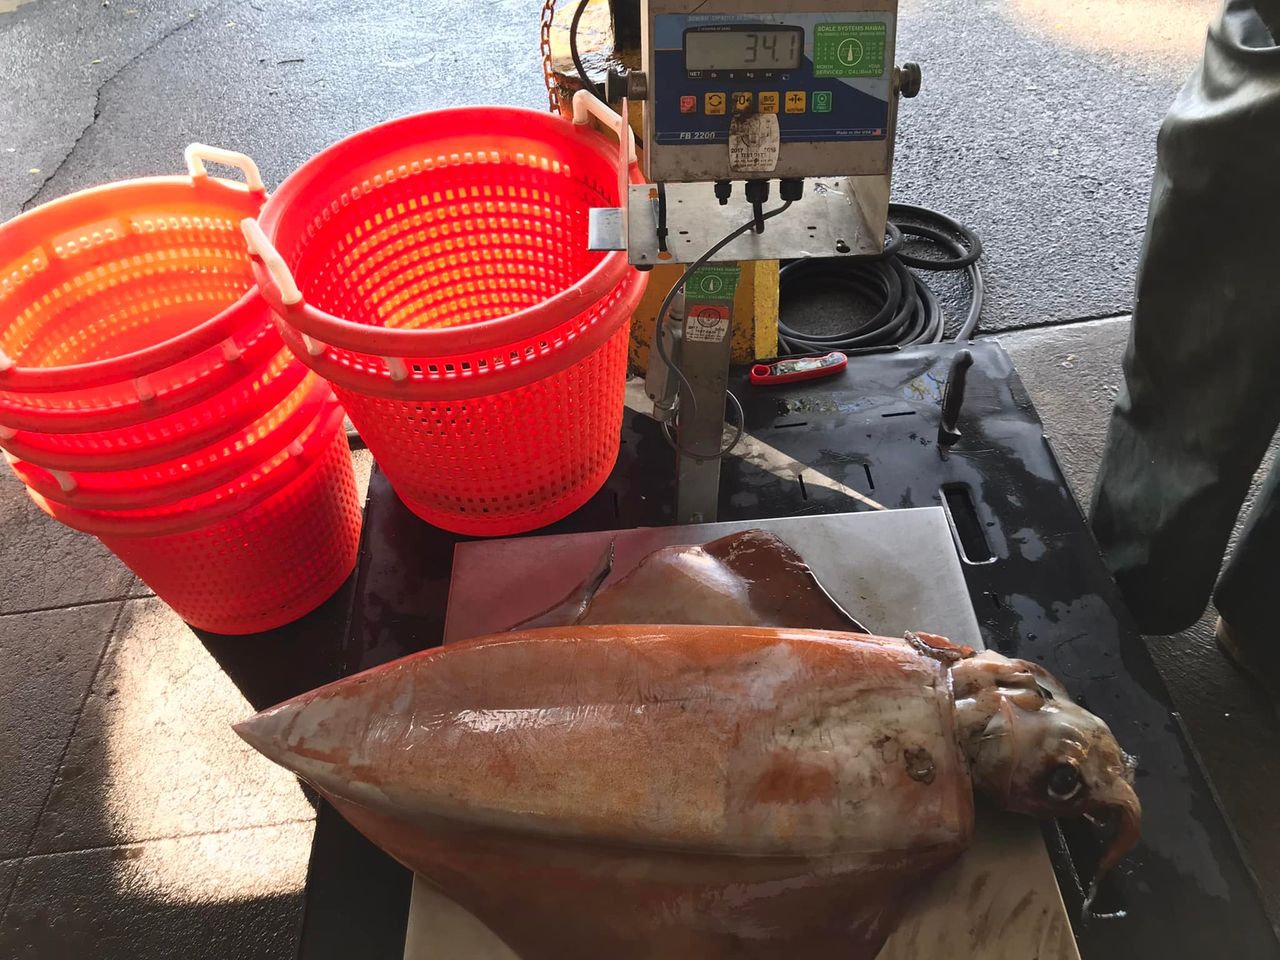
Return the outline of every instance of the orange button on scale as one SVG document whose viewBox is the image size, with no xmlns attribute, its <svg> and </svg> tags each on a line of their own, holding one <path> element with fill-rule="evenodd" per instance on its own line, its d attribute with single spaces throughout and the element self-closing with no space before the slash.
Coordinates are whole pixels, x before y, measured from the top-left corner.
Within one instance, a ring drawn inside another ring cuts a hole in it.
<svg viewBox="0 0 1280 960">
<path fill-rule="evenodd" d="M 806 112 L 806 107 L 807 95 L 805 91 L 788 91 L 785 96 L 785 112 L 789 114 L 801 114 Z"/>
<path fill-rule="evenodd" d="M 726 103 L 727 99 L 726 94 L 717 92 L 718 93 L 706 93 L 704 99 L 704 110 L 707 115 L 724 115 L 726 112 Z"/>
<path fill-rule="evenodd" d="M 753 101 L 754 97 L 752 92 L 734 92 L 732 95 L 734 113 L 746 112 L 752 110 Z"/>
<path fill-rule="evenodd" d="M 767 91 L 759 93 L 759 111 L 762 113 L 770 113 L 775 114 L 779 112 L 780 96 L 778 92 L 774 91 Z"/>
</svg>

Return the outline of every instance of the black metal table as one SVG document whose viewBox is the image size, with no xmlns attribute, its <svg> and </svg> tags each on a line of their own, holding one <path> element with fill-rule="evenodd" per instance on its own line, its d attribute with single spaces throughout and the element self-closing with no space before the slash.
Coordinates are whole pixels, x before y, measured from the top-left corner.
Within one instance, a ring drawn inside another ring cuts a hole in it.
<svg viewBox="0 0 1280 960">
<path fill-rule="evenodd" d="M 1109 879 L 1096 906 L 1101 915 L 1075 925 L 1084 960 L 1225 956 L 1237 960 L 1278 957 L 1280 946 L 1233 835 L 1195 758 L 1151 658 L 1131 624 L 1048 443 L 1029 397 L 1000 345 L 989 341 L 970 344 L 974 359 L 960 421 L 962 437 L 944 456 L 936 444 L 942 390 L 956 346 L 940 344 L 854 359 L 841 377 L 767 392 L 735 379 L 751 435 L 771 448 L 769 469 L 756 457 L 724 461 L 719 519 L 751 519 L 859 510 L 848 487 L 892 508 L 945 504 L 951 514 L 971 599 L 989 647 L 1042 663 L 1085 705 L 1109 721 L 1119 741 L 1140 757 L 1137 786 L 1144 806 L 1143 842 Z M 249 697 L 258 707 L 321 683 L 441 642 L 455 537 L 419 521 L 398 501 L 380 472 L 371 481 L 360 561 L 352 589 L 349 626 L 321 650 L 304 624 L 288 631 L 286 654 L 295 667 L 256 673 L 213 640 L 210 646 L 233 674 L 258 677 Z M 320 804 L 300 944 L 301 960 L 401 960 L 410 886 L 410 874 L 371 846 L 326 805 Z M 538 534 L 626 528 L 672 523 L 672 455 L 651 420 L 627 413 L 619 462 L 605 488 L 576 514 Z M 1079 877 L 1090 877 L 1100 849 L 1092 832 L 1077 824 L 1050 824 L 1044 829 L 1068 911 L 1079 918 L 1082 895 Z"/>
</svg>

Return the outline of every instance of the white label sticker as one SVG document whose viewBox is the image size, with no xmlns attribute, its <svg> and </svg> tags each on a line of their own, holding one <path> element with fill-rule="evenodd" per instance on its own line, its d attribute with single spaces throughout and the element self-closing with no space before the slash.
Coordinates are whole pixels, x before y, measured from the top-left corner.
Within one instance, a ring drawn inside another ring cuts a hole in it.
<svg viewBox="0 0 1280 960">
<path fill-rule="evenodd" d="M 732 119 L 729 132 L 729 156 L 731 169 L 738 172 L 771 172 L 776 168 L 779 156 L 780 138 L 778 115 L 769 113 L 735 115 Z"/>
<path fill-rule="evenodd" d="M 730 323 L 729 309 L 725 306 L 713 304 L 689 304 L 684 334 L 686 340 L 698 342 L 722 342 L 729 331 Z"/>
</svg>

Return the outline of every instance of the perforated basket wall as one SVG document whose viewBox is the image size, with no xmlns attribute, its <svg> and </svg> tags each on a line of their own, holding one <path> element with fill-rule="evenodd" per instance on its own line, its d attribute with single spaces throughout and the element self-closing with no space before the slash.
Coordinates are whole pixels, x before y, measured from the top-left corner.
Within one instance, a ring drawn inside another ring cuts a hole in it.
<svg viewBox="0 0 1280 960">
<path fill-rule="evenodd" d="M 281 454 L 334 402 L 329 384 L 309 371 L 293 390 L 267 409 L 266 413 L 241 429 L 231 430 L 211 444 L 155 464 L 133 465 L 113 470 L 64 470 L 54 473 L 37 465 L 19 460 L 10 464 L 23 483 L 51 500 L 76 507 L 126 510 L 171 504 L 223 486 Z"/>
<path fill-rule="evenodd" d="M 33 430 L 11 430 L 0 436 L 0 446 L 20 459 L 51 469 L 74 470 L 113 470 L 142 467 L 191 453 L 245 429 L 288 398 L 311 372 L 284 347 L 255 370 L 246 369 L 243 376 L 215 395 L 169 414 L 110 430 L 64 433 L 49 433 Z"/>
<path fill-rule="evenodd" d="M 217 633 L 242 634 L 271 629 L 297 619 L 328 599 L 352 571 L 357 556 L 362 514 L 344 432 L 334 431 L 324 452 L 310 468 L 278 492 L 250 508 L 204 526 L 172 535 L 133 537 L 99 534 L 103 543 L 191 625 Z"/>
<path fill-rule="evenodd" d="M 335 385 L 336 393 L 401 499 L 415 514 L 440 527 L 472 536 L 499 536 L 537 528 L 564 517 L 586 502 L 605 482 L 617 457 L 623 408 L 629 326 L 624 324 L 593 354 L 554 375 L 498 394 L 453 400 L 397 400 L 363 395 Z"/>
</svg>

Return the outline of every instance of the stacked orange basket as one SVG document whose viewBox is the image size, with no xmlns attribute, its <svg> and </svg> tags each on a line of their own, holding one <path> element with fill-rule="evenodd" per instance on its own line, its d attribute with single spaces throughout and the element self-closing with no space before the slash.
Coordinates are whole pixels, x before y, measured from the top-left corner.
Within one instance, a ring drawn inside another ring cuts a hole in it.
<svg viewBox="0 0 1280 960">
<path fill-rule="evenodd" d="M 98 537 L 193 626 L 221 633 L 247 633 L 279 626 L 313 609 L 332 594 L 355 566 L 361 516 L 339 406 L 328 385 L 291 357 L 257 291 L 238 223 L 258 213 L 267 196 L 256 168 L 247 157 L 196 145 L 188 150 L 189 175 L 128 181 L 77 193 L 33 210 L 0 227 L 0 446 L 37 505 L 61 522 Z M 246 185 L 207 176 L 204 160 L 233 164 L 245 171 Z"/>
</svg>

